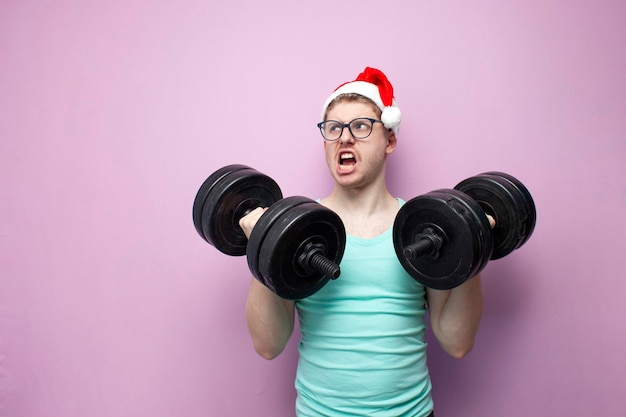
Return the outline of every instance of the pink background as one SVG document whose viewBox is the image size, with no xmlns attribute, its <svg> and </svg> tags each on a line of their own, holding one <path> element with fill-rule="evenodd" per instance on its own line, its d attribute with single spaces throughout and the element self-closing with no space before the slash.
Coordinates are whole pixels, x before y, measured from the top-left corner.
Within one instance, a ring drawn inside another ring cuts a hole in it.
<svg viewBox="0 0 626 417">
<path fill-rule="evenodd" d="M 449 359 L 434 342 L 428 347 L 438 417 L 519 416 L 619 416 L 626 410 L 625 318 L 626 152 L 626 3 L 618 0 L 552 1 L 291 1 L 3 0 L 0 7 L 0 414 L 5 417 L 164 416 L 292 416 L 297 337 L 278 360 L 267 362 L 253 352 L 245 324 L 244 303 L 250 276 L 244 259 L 224 256 L 198 237 L 191 222 L 191 206 L 198 187 L 210 172 L 229 163 L 246 163 L 276 178 L 285 195 L 325 196 L 332 184 L 323 161 L 321 139 L 315 127 L 323 100 L 339 83 L 353 79 L 366 65 L 382 68 L 394 83 L 404 117 L 399 146 L 391 160 L 390 189 L 407 199 L 487 170 L 504 170 L 522 179 L 532 192 L 538 208 L 537 230 L 527 245 L 507 258 L 490 263 L 484 272 L 485 311 L 475 350 L 464 360 Z"/>
</svg>

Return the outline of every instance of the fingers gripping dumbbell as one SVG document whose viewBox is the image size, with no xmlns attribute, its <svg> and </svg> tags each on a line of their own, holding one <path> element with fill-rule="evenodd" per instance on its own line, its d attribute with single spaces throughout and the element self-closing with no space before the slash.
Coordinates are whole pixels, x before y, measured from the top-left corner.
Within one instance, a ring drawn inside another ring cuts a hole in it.
<svg viewBox="0 0 626 417">
<path fill-rule="evenodd" d="M 393 230 L 394 247 L 402 265 L 411 276 L 426 286 L 435 289 L 447 289 L 454 288 L 482 270 L 490 259 L 498 259 L 507 255 L 524 244 L 533 232 L 536 221 L 536 211 L 533 199 L 526 187 L 516 178 L 502 172 L 488 172 L 464 180 L 452 189 L 441 189 L 413 198 L 403 205 L 395 219 Z M 487 215 L 495 218 L 495 228 L 491 228 Z"/>
<path fill-rule="evenodd" d="M 193 219 L 195 227 L 200 236 L 223 253 L 234 256 L 246 255 L 249 268 L 255 278 L 282 298 L 297 299 L 308 297 L 320 289 L 331 279 L 337 278 L 340 273 L 339 265 L 345 248 L 345 229 L 338 215 L 331 210 L 308 198 L 299 196 L 283 198 L 281 190 L 273 179 L 247 166 L 235 164 L 218 169 L 205 180 L 195 198 L 193 208 Z M 254 227 L 248 240 L 239 224 L 239 220 L 257 207 L 268 207 Z"/>
</svg>

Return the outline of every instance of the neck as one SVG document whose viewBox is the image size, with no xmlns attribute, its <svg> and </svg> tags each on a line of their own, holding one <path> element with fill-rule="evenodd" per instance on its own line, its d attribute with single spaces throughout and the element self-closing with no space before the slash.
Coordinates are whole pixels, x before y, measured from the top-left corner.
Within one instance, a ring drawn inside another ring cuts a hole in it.
<svg viewBox="0 0 626 417">
<path fill-rule="evenodd" d="M 376 214 L 380 209 L 388 204 L 391 199 L 395 200 L 386 187 L 369 187 L 366 189 L 347 188 L 336 185 L 331 194 L 322 201 L 330 207 L 337 210 L 347 210 L 353 215 L 369 215 Z"/>
<path fill-rule="evenodd" d="M 347 234 L 365 238 L 371 238 L 384 232 L 392 225 L 399 207 L 397 199 L 392 196 L 383 181 L 382 185 L 368 187 L 363 189 L 343 187 L 336 185 L 331 194 L 326 198 L 321 200 L 322 204 L 336 212 L 343 221 Z"/>
</svg>

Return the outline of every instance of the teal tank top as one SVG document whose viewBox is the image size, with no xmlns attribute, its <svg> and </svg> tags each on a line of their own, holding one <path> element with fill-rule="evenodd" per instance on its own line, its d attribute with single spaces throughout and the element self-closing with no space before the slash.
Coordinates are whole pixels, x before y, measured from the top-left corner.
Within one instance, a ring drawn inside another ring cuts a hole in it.
<svg viewBox="0 0 626 417">
<path fill-rule="evenodd" d="M 339 278 L 326 284 L 321 290 L 308 298 L 296 301 L 300 327 L 299 359 L 295 384 L 297 392 L 296 411 L 298 416 L 408 416 L 413 417 L 426 416 L 432 411 L 431 384 L 426 362 L 425 321 L 425 288 L 405 272 L 393 249 L 392 228 L 371 240 L 348 236 Z"/>
</svg>

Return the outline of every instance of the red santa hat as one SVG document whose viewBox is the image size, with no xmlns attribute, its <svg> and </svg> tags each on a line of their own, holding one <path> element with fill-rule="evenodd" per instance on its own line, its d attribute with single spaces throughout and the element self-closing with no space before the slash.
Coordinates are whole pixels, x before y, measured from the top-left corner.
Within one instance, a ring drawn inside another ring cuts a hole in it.
<svg viewBox="0 0 626 417">
<path fill-rule="evenodd" d="M 382 111 L 381 119 L 385 127 L 392 130 L 397 134 L 399 130 L 401 119 L 401 114 L 393 94 L 393 87 L 383 72 L 377 69 L 366 67 L 364 71 L 353 81 L 342 84 L 330 95 L 324 104 L 322 111 L 322 120 L 324 119 L 328 105 L 339 95 L 354 93 L 361 95 L 373 101 Z"/>
</svg>

